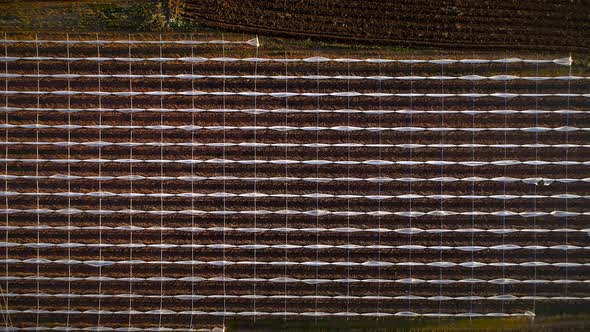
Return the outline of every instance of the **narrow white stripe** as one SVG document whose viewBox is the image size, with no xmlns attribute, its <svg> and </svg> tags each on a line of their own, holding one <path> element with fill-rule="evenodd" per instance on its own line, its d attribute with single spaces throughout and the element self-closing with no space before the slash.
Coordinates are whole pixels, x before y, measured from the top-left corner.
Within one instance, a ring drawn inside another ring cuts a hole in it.
<svg viewBox="0 0 590 332">
<path fill-rule="evenodd" d="M 389 195 L 370 195 L 348 194 L 313 193 L 307 194 L 286 194 L 282 193 L 274 194 L 270 194 L 259 192 L 248 192 L 244 193 L 222 192 L 205 193 L 187 192 L 176 193 L 164 192 L 143 193 L 137 192 L 130 193 L 126 192 L 111 192 L 107 191 L 85 192 L 30 192 L 0 191 L 0 197 L 7 196 L 50 196 L 73 197 L 82 197 L 86 196 L 93 197 L 144 197 L 167 198 L 171 197 L 194 198 L 206 197 L 221 198 L 232 198 L 236 197 L 245 198 L 297 198 L 320 199 L 329 199 L 333 198 L 344 199 L 359 199 L 380 200 L 403 199 L 401 200 L 414 199 L 432 199 L 439 200 L 462 199 L 476 200 L 485 199 L 505 200 L 522 199 L 533 199 L 537 200 L 542 199 L 590 199 L 590 195 L 563 194 L 545 195 L 518 195 L 506 194 L 484 195 L 464 195 L 442 194 L 429 195 L 413 194 Z"/>
<path fill-rule="evenodd" d="M 310 210 L 302 211 L 289 209 L 283 210 L 226 210 L 143 210 L 133 209 L 117 210 L 101 209 L 97 210 L 72 208 L 70 209 L 53 209 L 40 208 L 36 209 L 0 209 L 0 213 L 7 214 L 23 213 L 32 214 L 49 214 L 54 213 L 64 215 L 81 214 L 100 215 L 125 214 L 176 215 L 174 214 L 191 215 L 233 215 L 237 214 L 246 215 L 290 215 L 325 216 L 331 215 L 334 216 L 353 217 L 364 216 L 379 217 L 396 215 L 395 216 L 413 218 L 425 216 L 491 216 L 506 217 L 517 216 L 526 218 L 539 217 L 556 217 L 560 218 L 565 217 L 590 216 L 590 212 L 585 212 L 561 211 L 557 210 L 549 212 L 537 211 L 520 211 L 518 212 L 506 210 L 489 212 L 483 211 L 467 211 L 463 212 L 442 210 L 420 211 L 398 211 L 394 212 L 381 210 L 379 211 L 340 211 L 318 210 Z"/>
<path fill-rule="evenodd" d="M 553 113 L 562 114 L 588 114 L 590 111 L 584 110 L 563 109 L 553 110 L 532 109 L 520 110 L 504 109 L 482 110 L 427 110 L 407 109 L 385 110 L 336 109 L 258 109 L 233 109 L 229 108 L 223 109 L 212 109 L 190 108 L 186 109 L 160 108 L 139 108 L 135 107 L 129 108 L 57 108 L 35 107 L 12 107 L 4 106 L 0 108 L 0 112 L 31 111 L 51 112 L 54 111 L 68 113 L 88 111 L 91 112 L 119 112 L 124 113 L 147 112 L 174 112 L 197 113 L 209 112 L 214 113 L 242 113 L 249 114 L 280 113 L 307 113 L 311 114 L 322 113 L 363 114 L 370 115 L 397 114 L 467 114 L 471 115 L 486 114 L 500 114 L 504 115 L 515 114 L 549 114 Z"/>
<path fill-rule="evenodd" d="M 287 277 L 267 278 L 240 278 L 224 277 L 225 282 L 243 282 L 247 283 L 254 282 L 285 283 L 302 283 L 314 285 L 320 284 L 339 283 L 388 283 L 411 284 L 430 284 L 441 285 L 462 283 L 467 284 L 475 284 L 486 283 L 498 285 L 527 284 L 590 284 L 590 279 L 575 280 L 573 279 L 558 279 L 554 280 L 536 279 L 526 279 L 522 280 L 507 278 L 492 279 L 488 280 L 475 278 L 459 279 L 424 279 L 414 278 L 392 279 L 377 279 L 373 278 L 361 279 L 350 278 L 348 279 L 331 279 L 321 278 L 303 279 Z M 195 276 L 178 278 L 170 277 L 150 277 L 146 278 L 140 277 L 109 277 L 104 275 L 100 278 L 104 282 L 118 281 L 131 283 L 136 282 L 159 282 L 163 281 L 172 282 L 218 282 L 222 280 L 222 277 L 201 277 Z M 0 277 L 2 281 L 7 280 L 11 281 L 18 280 L 63 281 L 67 282 L 86 281 L 95 281 L 99 279 L 98 277 L 51 277 L 41 276 L 39 277 L 35 276 L 18 276 Z"/>
<path fill-rule="evenodd" d="M 208 58 L 202 57 L 157 57 L 147 58 L 135 57 L 131 58 L 119 57 L 54 57 L 50 56 L 38 57 L 11 57 L 5 56 L 0 58 L 0 62 L 7 61 L 27 60 L 40 61 L 48 60 L 71 61 L 110 61 L 133 62 L 143 61 L 166 62 L 180 61 L 181 62 L 203 62 L 207 61 L 220 62 L 301 62 L 314 63 L 329 62 L 352 63 L 356 62 L 379 63 L 392 63 L 415 64 L 425 63 L 438 64 L 476 64 L 505 63 L 544 64 L 555 64 L 569 66 L 572 64 L 572 58 L 542 59 L 529 59 L 511 58 L 489 59 L 381 59 L 383 58 L 375 59 L 371 58 L 365 59 L 335 58 L 318 57 L 300 58 L 243 58 L 221 57 Z M 82 43 L 129 43 L 129 41 L 79 41 Z M 132 41 L 132 43 L 159 44 L 159 41 Z M 216 40 L 204 42 L 217 44 L 228 43 L 233 43 L 229 41 L 224 42 Z M 170 41 L 170 42 L 186 44 L 191 43 L 188 41 Z M 254 38 L 245 42 L 250 44 L 254 44 Z M 33 41 L 5 41 L 3 42 L 35 42 Z M 40 43 L 53 41 L 39 41 Z M 58 41 L 63 44 L 66 41 Z M 199 41 L 193 41 L 193 43 L 199 43 Z M 169 41 L 162 41 L 163 44 Z M 246 43 L 242 41 L 240 43 Z"/>
<path fill-rule="evenodd" d="M 225 125 L 211 126 L 207 126 L 185 125 L 181 126 L 171 125 L 103 125 L 99 124 L 83 125 L 69 124 L 55 125 L 36 123 L 14 124 L 4 123 L 0 125 L 0 129 L 22 128 L 29 129 L 66 129 L 70 130 L 83 129 L 97 129 L 101 130 L 112 129 L 132 129 L 167 130 L 177 130 L 196 131 L 200 130 L 221 131 L 233 130 L 252 131 L 268 130 L 284 132 L 301 130 L 314 132 L 319 131 L 329 131 L 352 132 L 360 131 L 377 132 L 389 131 L 400 132 L 448 132 L 453 131 L 476 132 L 494 131 L 495 132 L 508 132 L 517 131 L 533 133 L 541 133 L 554 131 L 561 132 L 590 131 L 590 127 L 575 127 L 571 126 L 551 127 L 367 127 L 345 126 L 335 126 L 331 127 L 311 126 L 302 127 L 294 126 L 229 126 Z"/>
<path fill-rule="evenodd" d="M 404 262 L 370 261 L 359 262 L 351 261 L 303 261 L 299 262 L 293 261 L 229 261 L 225 260 L 211 261 L 187 260 L 183 261 L 148 261 L 136 259 L 132 261 L 126 260 L 121 261 L 101 260 L 83 260 L 69 259 L 51 260 L 43 258 L 31 258 L 29 259 L 1 259 L 0 263 L 5 264 L 14 264 L 18 263 L 35 264 L 86 265 L 96 267 L 101 267 L 117 265 L 159 265 L 163 264 L 180 265 L 204 265 L 219 266 L 248 265 L 289 266 L 309 266 L 313 267 L 332 266 L 352 267 L 353 266 L 375 267 L 410 266 L 424 266 L 441 268 L 462 267 L 467 268 L 490 267 L 558 267 L 562 268 L 573 267 L 589 267 L 590 263 L 584 262 L 580 263 L 574 262 L 551 262 L 535 261 L 515 263 L 516 262 L 496 262 L 490 263 L 474 261 L 464 262 L 435 261 L 426 263 L 422 262 Z"/>
<path fill-rule="evenodd" d="M 78 248 L 82 247 L 99 248 L 107 248 L 111 247 L 120 248 L 146 248 L 169 249 L 181 248 L 198 249 L 239 249 L 248 250 L 271 249 L 289 250 L 304 249 L 316 250 L 323 249 L 361 250 L 370 249 L 376 250 L 385 249 L 417 250 L 454 250 L 468 252 L 475 252 L 484 250 L 507 251 L 523 249 L 524 250 L 589 250 L 590 246 L 561 245 L 547 246 L 532 245 L 524 246 L 513 244 L 506 244 L 491 246 L 479 246 L 475 245 L 467 246 L 444 246 L 402 245 L 393 246 L 391 245 L 356 245 L 352 244 L 338 245 L 331 245 L 318 243 L 311 245 L 298 245 L 292 244 L 270 245 L 257 243 L 256 245 L 249 244 L 241 245 L 216 243 L 210 244 L 178 244 L 166 243 L 148 244 L 136 242 L 132 244 L 126 243 L 119 244 L 111 243 L 77 243 L 73 242 L 67 243 L 28 243 L 0 242 L 0 248 L 24 247 L 31 248 Z"/>
<path fill-rule="evenodd" d="M 235 96 L 256 97 L 265 96 L 277 98 L 302 97 L 390 97 L 416 98 L 420 97 L 437 98 L 450 98 L 454 97 L 477 98 L 492 97 L 505 99 L 505 98 L 528 97 L 563 97 L 567 98 L 574 97 L 583 97 L 590 98 L 590 93 L 586 94 L 576 93 L 510 93 L 506 92 L 486 93 L 382 93 L 363 93 L 355 91 L 318 93 L 316 92 L 298 93 L 294 92 L 265 92 L 243 91 L 200 91 L 198 90 L 186 91 L 93 91 L 57 90 L 47 91 L 25 90 L 1 90 L 0 95 L 57 95 L 64 96 L 71 95 L 118 96 L 126 97 L 135 96 L 157 96 L 161 97 L 178 95 L 183 96 Z"/>
<path fill-rule="evenodd" d="M 582 300 L 590 300 L 590 297 L 567 296 L 518 296 L 507 294 L 492 296 L 419 296 L 412 295 L 388 296 L 381 295 L 379 296 L 365 296 L 343 295 L 338 296 L 320 295 L 261 295 L 257 294 L 239 295 L 224 294 L 212 295 L 187 294 L 169 295 L 150 295 L 134 294 L 88 294 L 66 293 L 62 294 L 46 293 L 7 293 L 4 295 L 8 297 L 61 298 L 92 298 L 113 299 L 123 298 L 127 299 L 131 298 L 138 299 L 170 299 L 183 300 L 224 299 L 278 299 L 282 300 L 289 299 L 312 299 L 335 300 L 404 300 L 449 301 L 480 301 L 484 300 L 501 301 L 532 300 L 546 300 L 559 301 Z"/>
<path fill-rule="evenodd" d="M 590 233 L 590 228 L 580 229 L 563 228 L 555 229 L 543 229 L 539 228 L 531 229 L 512 229 L 508 228 L 496 229 L 465 228 L 461 229 L 437 229 L 403 228 L 394 229 L 384 228 L 360 228 L 350 227 L 328 228 L 315 227 L 313 228 L 277 228 L 247 227 L 243 228 L 225 227 L 166 227 L 152 226 L 154 227 L 128 226 L 51 226 L 47 225 L 19 226 L 5 226 L 1 225 L 0 230 L 16 230 L 20 229 L 29 230 L 60 230 L 65 231 L 70 230 L 98 230 L 137 231 L 151 231 L 210 232 L 228 232 L 251 233 L 276 232 L 282 233 L 295 232 L 320 233 L 326 232 L 345 233 L 356 233 L 360 232 L 377 233 L 388 233 L 392 232 L 405 235 L 425 233 L 429 234 L 452 233 L 466 233 L 464 234 L 476 233 L 509 234 L 518 233 L 552 233 L 573 232 Z"/>
<path fill-rule="evenodd" d="M 4 39 L 0 40 L 0 43 L 5 44 L 25 43 L 52 44 L 66 44 L 75 45 L 79 44 L 94 45 L 117 44 L 172 44 L 189 45 L 212 44 L 245 44 L 253 46 L 258 46 L 258 37 L 252 39 L 240 41 L 242 40 L 233 41 L 229 40 L 96 40 L 98 39 L 90 40 L 30 40 L 8 39 Z M 555 63 L 562 62 L 562 59 L 556 59 L 554 60 L 546 60 L 549 62 L 553 62 Z"/>
<path fill-rule="evenodd" d="M 449 76 L 357 76 L 335 75 L 292 75 L 288 76 L 282 75 L 205 75 L 183 74 L 96 74 L 29 74 L 7 73 L 0 73 L 0 78 L 54 78 L 63 79 L 94 78 L 147 79 L 183 79 L 187 80 L 202 79 L 243 79 L 260 80 L 264 79 L 281 80 L 310 80 L 314 81 L 321 80 L 362 80 L 385 81 L 389 80 L 410 81 L 420 81 L 425 80 L 444 81 L 451 80 L 474 81 L 490 80 L 491 81 L 511 81 L 515 80 L 536 81 L 558 80 L 561 81 L 573 81 L 590 79 L 590 77 L 582 76 L 548 76 L 534 77 L 528 76 L 506 75 L 483 76 L 479 75 Z"/>
<path fill-rule="evenodd" d="M 544 144 L 540 143 L 530 144 L 382 144 L 344 143 L 274 143 L 252 142 L 239 142 L 235 143 L 229 142 L 224 143 L 222 142 L 202 143 L 196 142 L 123 142 L 101 141 L 75 142 L 59 141 L 55 142 L 43 141 L 1 141 L 0 145 L 49 145 L 65 147 L 74 146 L 87 146 L 91 147 L 118 146 L 131 147 L 144 146 L 161 147 L 172 146 L 195 147 L 250 147 L 254 148 L 277 147 L 283 148 L 287 147 L 322 148 L 400 148 L 408 149 L 429 148 L 536 148 L 589 148 L 590 144 L 586 145 L 576 144 Z"/>
<path fill-rule="evenodd" d="M 378 183 L 401 182 L 405 183 L 414 182 L 482 182 L 488 181 L 493 182 L 506 183 L 523 182 L 528 184 L 549 186 L 553 183 L 563 183 L 590 182 L 590 178 L 525 178 L 503 177 L 485 178 L 487 177 L 469 177 L 465 178 L 445 177 L 426 178 L 408 177 L 401 178 L 381 177 L 366 178 L 344 177 L 333 178 L 331 177 L 324 177 L 320 178 L 314 177 L 256 177 L 216 176 L 209 177 L 205 176 L 147 176 L 137 175 L 109 176 L 105 175 L 99 176 L 85 176 L 58 174 L 47 176 L 42 175 L 38 176 L 34 175 L 12 175 L 0 174 L 0 179 L 34 179 L 73 180 L 96 180 L 100 179 L 104 181 L 119 180 L 131 181 L 146 180 L 152 180 L 157 181 L 164 180 L 168 181 L 177 180 L 190 182 L 207 181 L 232 181 L 259 182 L 263 181 L 282 182 L 289 182 L 296 181 L 328 183 L 329 182 L 363 182 Z"/>
<path fill-rule="evenodd" d="M 354 317 L 390 317 L 394 316 L 409 317 L 416 317 L 420 316 L 427 317 L 502 317 L 535 316 L 532 312 L 516 313 L 452 313 L 427 313 L 405 312 L 385 313 L 387 312 L 368 312 L 364 313 L 350 312 L 287 312 L 283 311 L 277 312 L 264 312 L 260 311 L 254 312 L 247 312 L 219 311 L 215 312 L 199 311 L 184 311 L 162 310 L 139 311 L 135 310 L 131 311 L 127 310 L 123 311 L 95 310 L 41 310 L 32 309 L 26 310 L 19 310 L 11 309 L 9 310 L 0 310 L 0 313 L 7 314 L 57 314 L 61 315 L 66 314 L 115 315 L 192 315 L 229 316 L 276 316 L 280 317 L 289 316 L 318 317 L 343 317 L 347 316 Z"/>
<path fill-rule="evenodd" d="M 204 164 L 243 164 L 247 165 L 260 164 L 266 164 L 285 165 L 292 164 L 315 165 L 355 165 L 378 166 L 387 166 L 400 165 L 404 166 L 417 165 L 426 165 L 441 166 L 459 165 L 472 167 L 491 166 L 505 166 L 528 165 L 533 166 L 556 165 L 582 165 L 586 166 L 590 165 L 590 161 L 553 161 L 531 160 L 526 161 L 514 160 L 480 161 L 410 161 L 366 160 L 357 161 L 353 160 L 268 160 L 257 159 L 255 160 L 247 159 L 243 160 L 221 159 L 209 159 L 205 160 L 197 159 L 182 160 L 174 159 L 107 159 L 103 158 L 89 159 L 46 159 L 0 158 L 0 162 L 49 163 L 59 163 L 63 164 L 72 163 L 121 163 L 125 164 L 134 163 L 153 163 Z"/>
</svg>

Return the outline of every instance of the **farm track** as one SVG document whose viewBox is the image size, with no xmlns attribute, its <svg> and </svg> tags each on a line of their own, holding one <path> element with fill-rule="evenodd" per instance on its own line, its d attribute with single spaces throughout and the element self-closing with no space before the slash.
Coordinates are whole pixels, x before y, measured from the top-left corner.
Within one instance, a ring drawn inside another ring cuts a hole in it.
<svg viewBox="0 0 590 332">
<path fill-rule="evenodd" d="M 565 295 L 581 299 L 590 295 L 587 273 L 590 261 L 586 229 L 588 213 L 589 164 L 563 165 L 562 161 L 590 162 L 588 96 L 447 97 L 427 96 L 293 96 L 287 97 L 152 95 L 125 96 L 12 94 L 5 91 L 153 92 L 158 91 L 235 91 L 278 92 L 445 93 L 588 94 L 590 79 L 564 65 L 513 63 L 478 64 L 297 62 L 223 62 L 214 60 L 190 63 L 177 60 L 128 62 L 105 60 L 83 60 L 70 62 L 55 60 L 19 60 L 0 63 L 0 74 L 204 75 L 198 79 L 147 77 L 58 77 L 0 77 L 0 125 L 3 193 L 0 217 L 4 237 L 0 249 L 0 278 L 10 310 L 94 310 L 141 310 L 130 317 L 133 327 L 211 328 L 222 323 L 222 312 L 269 312 L 436 313 L 524 313 L 532 309 L 532 294 L 552 298 L 535 302 L 583 304 L 588 300 L 558 298 Z M 27 327 L 66 325 L 67 312 L 10 312 L 12 323 Z M 242 46 L 199 45 L 194 56 L 254 58 L 253 48 Z M 5 56 L 37 56 L 36 44 L 10 43 Z M 100 325 L 115 328 L 129 325 L 129 314 L 100 314 Z M 101 57 L 130 57 L 128 44 L 100 45 Z M 99 317 L 96 312 L 70 313 L 77 327 L 97 326 Z M 191 57 L 190 45 L 162 45 L 162 57 Z M 70 57 L 96 57 L 97 45 L 70 45 Z M 67 57 L 64 45 L 39 44 L 39 56 Z M 160 57 L 160 47 L 132 45 L 131 57 Z M 495 162 L 515 159 L 525 164 L 467 164 L 473 161 Z M 552 14 L 547 30 L 562 26 L 561 16 Z M 492 298 L 439 300 L 436 296 L 472 296 Z M 193 315 L 151 311 L 161 308 L 178 312 L 197 310 Z M 391 296 L 386 299 L 340 297 L 345 296 Z M 407 211 L 434 212 L 426 215 L 403 215 Z M 572 13 L 572 20 L 584 24 L 580 13 Z M 459 79 L 468 75 L 482 75 L 480 80 Z M 250 295 L 289 296 L 252 299 Z M 553 215 L 534 215 L 526 213 L 556 211 Z M 373 78 L 382 75 L 403 77 L 381 80 Z M 388 3 L 385 12 L 403 7 Z M 511 10 L 497 5 L 493 14 Z M 275 111 L 252 115 L 251 109 Z M 510 293 L 518 299 L 493 298 Z M 525 2 L 529 15 L 538 9 Z M 520 215 L 501 214 L 501 210 L 525 213 Z M 473 24 L 483 24 L 477 15 L 471 18 Z M 445 215 L 435 211 L 450 211 L 463 214 Z M 407 113 L 403 110 L 428 111 L 433 113 Z M 483 113 L 456 113 L 469 110 L 487 111 Z M 255 73 L 275 78 L 251 78 Z M 395 214 L 365 214 L 376 210 Z M 345 210 L 365 213 L 346 216 Z M 447 267 L 440 261 L 464 265 Z M 470 216 L 471 210 L 489 213 Z M 566 284 L 558 281 L 566 279 L 580 282 Z M 409 160 L 418 164 L 389 163 Z M 308 264 L 281 265 L 284 261 Z M 282 75 L 303 76 L 283 80 Z M 398 113 L 370 112 L 389 109 Z M 505 81 L 499 75 L 516 75 Z M 410 80 L 402 76 L 427 76 Z M 316 159 L 332 164 L 313 164 Z M 331 76 L 313 80 L 312 75 Z M 239 75 L 225 79 L 216 75 Z M 535 81 L 537 75 L 551 79 Z M 406 262 L 430 264 L 408 266 Z M 469 261 L 485 264 L 471 267 Z M 141 297 L 123 297 L 130 292 Z M 219 298 L 223 294 L 241 297 Z M 130 192 L 144 196 L 127 197 Z"/>
</svg>

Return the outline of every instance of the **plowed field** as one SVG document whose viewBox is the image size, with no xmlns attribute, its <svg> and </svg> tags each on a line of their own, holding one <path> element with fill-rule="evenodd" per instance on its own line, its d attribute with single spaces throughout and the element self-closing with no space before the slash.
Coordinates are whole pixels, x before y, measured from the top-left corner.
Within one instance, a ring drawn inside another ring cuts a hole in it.
<svg viewBox="0 0 590 332">
<path fill-rule="evenodd" d="M 0 268 L 5 326 L 75 328 L 197 329 L 219 327 L 231 320 L 276 317 L 308 320 L 314 317 L 475 316 L 532 316 L 537 305 L 586 305 L 590 296 L 588 224 L 590 149 L 590 79 L 574 70 L 568 58 L 549 57 L 487 56 L 481 61 L 400 58 L 394 55 L 368 60 L 361 54 L 350 54 L 356 61 L 319 54 L 309 58 L 262 57 L 254 44 L 229 44 L 72 42 L 66 43 L 4 41 L 0 50 L 0 120 L 3 247 Z M 557 15 L 552 24 L 563 24 Z"/>
<path fill-rule="evenodd" d="M 567 1 L 480 1 L 475 3 L 460 1 L 439 1 L 435 2 L 423 0 L 389 1 L 324 0 L 320 1 L 270 1 L 258 0 L 245 3 L 241 1 L 193 0 L 178 0 L 172 2 L 178 4 L 182 16 L 187 19 L 208 25 L 234 30 L 297 37 L 400 45 L 456 48 L 542 50 L 588 51 L 590 22 L 590 5 L 585 0 Z"/>
</svg>

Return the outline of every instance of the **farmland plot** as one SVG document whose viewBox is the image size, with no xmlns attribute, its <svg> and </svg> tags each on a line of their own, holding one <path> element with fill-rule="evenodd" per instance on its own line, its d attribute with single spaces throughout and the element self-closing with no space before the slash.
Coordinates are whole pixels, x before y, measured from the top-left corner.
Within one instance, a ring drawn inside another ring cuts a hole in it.
<svg viewBox="0 0 590 332">
<path fill-rule="evenodd" d="M 221 1 L 211 0 L 175 0 L 170 2 L 182 18 L 207 25 L 241 32 L 246 31 L 268 35 L 272 34 L 292 37 L 367 43 L 380 43 L 388 45 L 439 47 L 454 48 L 540 50 L 588 52 L 590 21 L 590 7 L 586 1 L 527 1 L 511 2 L 489 1 L 470 2 L 445 0 L 434 2 L 425 0 L 395 1 L 324 0 L 320 1 L 273 1 L 255 0 L 247 2 L 232 0 Z"/>
<path fill-rule="evenodd" d="M 590 295 L 588 238 L 589 78 L 573 73 L 570 58 L 514 58 L 510 57 L 439 59 L 376 57 L 337 58 L 319 55 L 303 58 L 260 56 L 257 40 L 212 41 L 120 40 L 4 40 L 0 59 L 2 155 L 2 263 L 0 267 L 6 327 L 76 328 L 198 329 L 222 326 L 231 320 L 277 317 L 289 319 L 342 318 L 533 316 L 538 303 L 585 305 Z"/>
</svg>

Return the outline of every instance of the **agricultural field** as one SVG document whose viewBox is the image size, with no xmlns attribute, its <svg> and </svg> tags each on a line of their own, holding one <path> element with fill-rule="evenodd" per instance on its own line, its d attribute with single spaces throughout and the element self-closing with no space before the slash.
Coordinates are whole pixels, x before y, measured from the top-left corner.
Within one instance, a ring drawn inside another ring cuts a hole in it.
<svg viewBox="0 0 590 332">
<path fill-rule="evenodd" d="M 351 43 L 375 43 L 416 47 L 468 48 L 475 49 L 561 50 L 589 52 L 590 36 L 587 32 L 590 28 L 590 5 L 586 0 L 564 1 L 480 1 L 476 2 L 443 0 L 435 2 L 424 0 L 386 1 L 333 0 L 311 1 L 270 1 L 260 0 L 244 2 L 237 0 L 169 0 L 174 13 L 187 20 L 225 29 L 272 35 L 345 41 Z"/>
<path fill-rule="evenodd" d="M 365 321 L 382 328 L 395 319 L 410 318 L 426 329 L 425 319 L 468 319 L 478 325 L 456 325 L 455 329 L 487 328 L 504 319 L 507 330 L 527 330 L 534 315 L 585 314 L 590 293 L 588 236 L 589 86 L 586 70 L 566 55 L 513 57 L 491 52 L 456 54 L 455 58 L 380 49 L 335 51 L 270 49 L 274 39 L 232 36 L 222 40 L 191 35 L 147 35 L 130 40 L 128 35 L 37 36 L 8 34 L 0 47 L 0 115 L 3 236 L 0 270 L 5 328 L 115 328 L 196 330 L 235 326 L 271 329 L 291 323 L 337 321 L 345 330 Z"/>
</svg>

